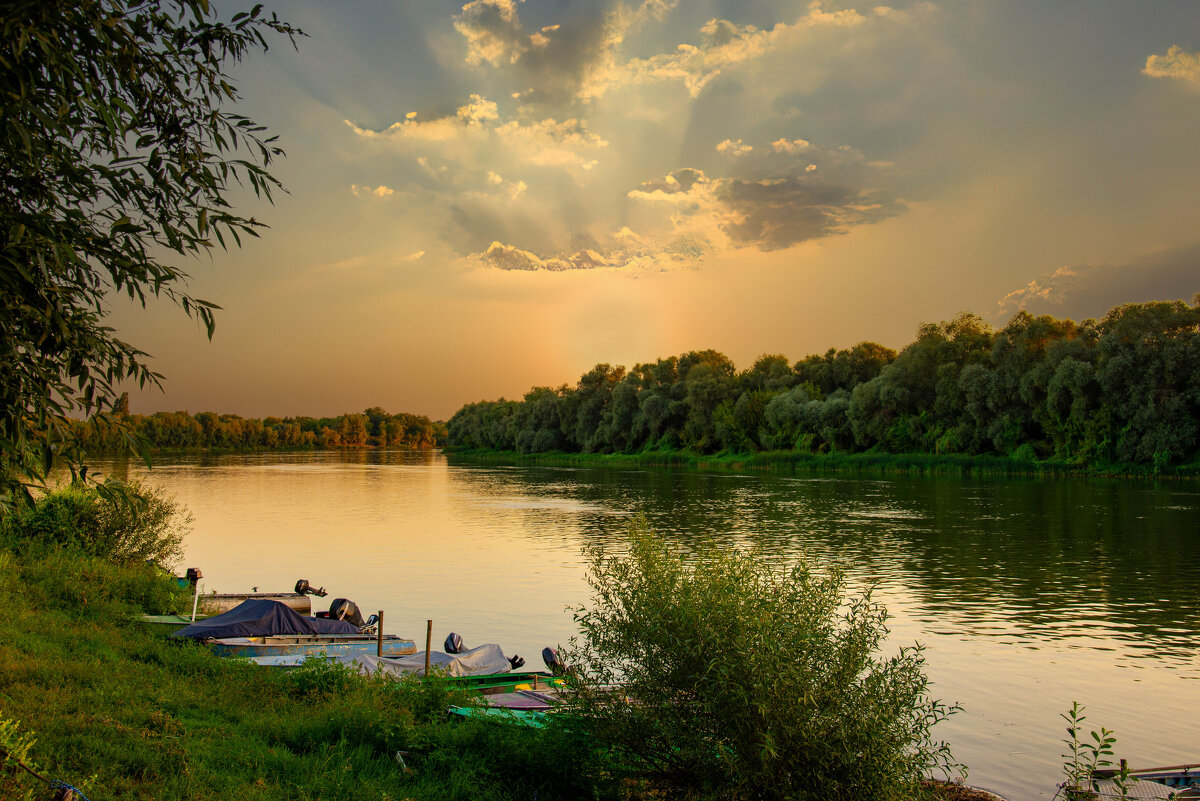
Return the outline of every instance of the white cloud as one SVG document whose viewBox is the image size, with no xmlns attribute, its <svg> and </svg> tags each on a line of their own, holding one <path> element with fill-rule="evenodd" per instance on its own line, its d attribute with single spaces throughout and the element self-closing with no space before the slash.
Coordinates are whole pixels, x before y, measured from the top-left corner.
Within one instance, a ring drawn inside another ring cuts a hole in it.
<svg viewBox="0 0 1200 801">
<path fill-rule="evenodd" d="M 1001 311 L 1013 311 L 1023 309 L 1031 303 L 1040 302 L 1055 304 L 1061 304 L 1072 288 L 1078 284 L 1082 274 L 1091 271 L 1091 267 L 1084 265 L 1080 266 L 1064 266 L 1041 278 L 1032 280 L 1026 285 L 1007 294 L 997 303 Z"/>
<path fill-rule="evenodd" d="M 1149 56 L 1142 72 L 1148 76 L 1159 78 L 1168 78 L 1180 80 L 1200 86 L 1200 53 L 1191 53 L 1176 45 L 1169 48 L 1166 54 Z"/>
<path fill-rule="evenodd" d="M 744 155 L 753 151 L 752 145 L 743 144 L 743 140 L 739 138 L 736 141 L 727 139 L 719 143 L 716 147 L 717 152 L 728 153 L 735 157 Z"/>
<path fill-rule="evenodd" d="M 486 62 L 496 65 L 516 62 L 529 47 L 534 46 L 521 27 L 515 0 L 473 0 L 462 7 L 460 14 L 454 17 L 453 23 L 456 30 L 467 39 L 468 47 L 466 59 L 471 65 Z"/>
<path fill-rule="evenodd" d="M 425 255 L 426 251 L 422 250 L 419 250 L 402 258 L 403 261 L 408 262 L 414 262 L 419 260 Z"/>
<path fill-rule="evenodd" d="M 1023 309 L 1036 314 L 1046 313 L 1077 319 L 1101 316 L 1111 308 L 1123 303 L 1192 299 L 1197 290 L 1197 266 L 1200 262 L 1200 242 L 1190 246 L 1151 253 L 1123 264 L 1079 264 L 1062 266 L 1005 295 L 998 302 L 997 313 L 1004 316 Z"/>
<path fill-rule="evenodd" d="M 482 130 L 485 123 L 497 120 L 499 116 L 497 104 L 477 94 L 472 94 L 468 102 L 456 110 L 455 114 L 422 121 L 416 112 L 408 112 L 404 120 L 396 122 L 384 130 L 375 130 L 361 127 L 349 120 L 343 121 L 358 136 L 370 139 L 377 138 L 408 138 L 435 141 L 449 140 L 470 132 Z"/>
<path fill-rule="evenodd" d="M 386 186 L 382 185 L 375 187 L 354 185 L 352 184 L 350 188 L 352 193 L 357 197 L 372 197 L 385 198 L 394 194 L 394 190 Z"/>
<path fill-rule="evenodd" d="M 589 130 L 585 122 L 575 118 L 566 119 L 560 122 L 550 118 L 527 125 L 514 121 L 498 126 L 495 130 L 497 136 L 510 151 L 524 160 L 537 165 L 591 170 L 598 161 L 583 154 L 608 147 L 609 143 Z"/>
<path fill-rule="evenodd" d="M 497 104 L 478 94 L 472 94 L 468 103 L 458 108 L 454 114 L 425 120 L 411 112 L 404 119 L 380 130 L 363 128 L 346 119 L 345 124 L 357 135 L 365 139 L 398 141 L 420 140 L 432 143 L 475 142 L 475 146 L 485 147 L 490 143 L 502 145 L 506 150 L 506 157 L 541 166 L 559 167 L 574 170 L 591 170 L 598 162 L 593 153 L 609 146 L 608 141 L 593 133 L 585 121 L 574 117 L 561 120 L 548 118 L 527 122 L 515 119 L 502 122 Z M 461 160 L 479 162 L 478 154 L 464 155 Z M 422 166 L 428 168 L 428 162 L 419 160 Z"/>
<path fill-rule="evenodd" d="M 701 41 L 699 45 L 684 43 L 677 45 L 674 51 L 645 58 L 635 58 L 621 65 L 614 65 L 592 77 L 590 96 L 599 96 L 609 87 L 644 84 L 658 81 L 675 80 L 683 83 L 692 97 L 697 96 L 710 82 L 724 71 L 755 60 L 773 51 L 801 46 L 805 34 L 818 29 L 848 29 L 866 24 L 871 18 L 853 9 L 826 11 L 819 2 L 812 2 L 807 13 L 792 24 L 779 23 L 769 29 L 761 29 L 753 25 L 739 25 L 725 19 L 713 18 L 700 29 Z M 874 16 L 879 19 L 904 18 L 891 9 L 875 8 Z"/>
<path fill-rule="evenodd" d="M 788 140 L 785 138 L 780 138 L 772 143 L 772 147 L 775 152 L 794 155 L 807 150 L 811 147 L 811 143 L 807 140 L 799 138 L 792 140 Z"/>
<path fill-rule="evenodd" d="M 591 269 L 613 266 L 609 260 L 594 250 L 584 249 L 563 257 L 553 257 L 543 258 L 531 252 L 495 240 L 487 250 L 472 257 L 484 265 L 507 271 L 547 271 L 558 272 L 570 270 Z"/>
</svg>

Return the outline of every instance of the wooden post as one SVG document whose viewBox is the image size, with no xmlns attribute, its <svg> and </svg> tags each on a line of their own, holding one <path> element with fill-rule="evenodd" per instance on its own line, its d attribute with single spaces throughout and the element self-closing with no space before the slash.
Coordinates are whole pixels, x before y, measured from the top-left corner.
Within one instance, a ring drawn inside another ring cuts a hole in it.
<svg viewBox="0 0 1200 801">
<path fill-rule="evenodd" d="M 383 633 L 384 611 L 380 609 L 377 614 L 377 656 L 382 657 L 383 655 Z"/>
<path fill-rule="evenodd" d="M 196 581 L 191 618 L 191 622 L 195 623 L 198 607 L 198 600 L 200 592 L 200 588 L 198 580 Z"/>
<path fill-rule="evenodd" d="M 430 668 L 430 653 L 432 637 L 432 619 L 427 619 L 427 633 L 425 655 L 425 663 L 424 674 L 427 678 L 429 674 Z"/>
</svg>

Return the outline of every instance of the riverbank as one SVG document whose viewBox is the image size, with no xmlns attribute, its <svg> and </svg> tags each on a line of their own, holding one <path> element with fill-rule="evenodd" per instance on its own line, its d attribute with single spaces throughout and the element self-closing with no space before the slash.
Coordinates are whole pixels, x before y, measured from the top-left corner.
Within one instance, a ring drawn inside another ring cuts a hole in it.
<svg viewBox="0 0 1200 801">
<path fill-rule="evenodd" d="M 910 475 L 1028 477 L 1087 477 L 1173 479 L 1200 479 L 1200 463 L 1181 465 L 1157 472 L 1147 465 L 1108 463 L 1081 464 L 1049 460 L 1034 460 L 985 455 L 939 454 L 897 454 L 874 452 L 852 453 L 802 453 L 795 451 L 769 451 L 754 453 L 718 453 L 709 455 L 680 450 L 606 454 L 553 452 L 530 454 L 508 451 L 447 448 L 444 452 L 449 456 L 483 464 L 500 464 L 627 468 L 647 468 L 660 467 L 717 472 L 742 472 L 746 471 L 825 474 Z"/>
<path fill-rule="evenodd" d="M 0 797 L 14 801 L 50 799 L 49 780 L 75 787 L 90 799 L 325 799 L 329 801 L 423 799 L 634 799 L 667 797 L 674 791 L 629 775 L 565 726 L 534 729 L 481 720 L 448 720 L 446 707 L 476 703 L 466 692 L 437 680 L 366 678 L 344 666 L 311 662 L 290 672 L 265 669 L 242 660 L 217 658 L 197 643 L 172 641 L 157 627 L 135 621 L 141 613 L 178 611 L 189 599 L 162 570 L 143 564 L 122 566 L 66 548 L 0 548 L 0 724 Z M 923 786 L 923 798 L 994 801 L 990 796 L 939 784 Z"/>
<path fill-rule="evenodd" d="M 586 753 L 567 752 L 571 740 L 551 733 L 474 721 L 448 722 L 446 705 L 470 703 L 463 693 L 438 682 L 368 680 L 348 671 L 316 665 L 289 672 L 267 670 L 241 660 L 221 660 L 199 645 L 170 642 L 165 635 L 131 619 L 143 611 L 165 612 L 182 607 L 161 573 L 145 566 L 123 567 L 67 550 L 20 553 L 0 548 L 0 747 L 16 755 L 34 739 L 22 760 L 43 776 L 79 787 L 91 801 L 177 798 L 200 799 L 505 799 L 591 797 L 598 785 L 588 768 Z M 0 798 L 49 799 L 49 788 L 9 762 L 0 773 Z"/>
</svg>

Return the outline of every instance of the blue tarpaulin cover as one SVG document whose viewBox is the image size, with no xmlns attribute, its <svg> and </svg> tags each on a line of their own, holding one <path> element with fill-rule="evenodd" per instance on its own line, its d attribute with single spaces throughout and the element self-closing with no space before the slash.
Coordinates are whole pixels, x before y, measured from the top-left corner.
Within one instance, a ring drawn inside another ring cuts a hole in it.
<svg viewBox="0 0 1200 801">
<path fill-rule="evenodd" d="M 228 612 L 195 622 L 173 633 L 172 637 L 199 639 L 262 636 L 286 634 L 358 634 L 359 629 L 347 621 L 305 617 L 281 602 L 262 599 L 252 599 L 243 602 Z"/>
</svg>

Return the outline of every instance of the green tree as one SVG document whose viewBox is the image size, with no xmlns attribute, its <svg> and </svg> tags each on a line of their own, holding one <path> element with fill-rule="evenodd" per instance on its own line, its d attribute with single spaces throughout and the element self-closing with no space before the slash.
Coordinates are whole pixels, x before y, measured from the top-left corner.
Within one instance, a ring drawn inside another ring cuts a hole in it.
<svg viewBox="0 0 1200 801">
<path fill-rule="evenodd" d="M 69 416 L 119 413 L 119 381 L 158 384 L 141 351 L 104 325 L 110 296 L 121 293 L 144 305 L 150 296 L 165 297 L 202 322 L 212 336 L 215 305 L 188 294 L 179 261 L 256 234 L 261 222 L 234 214 L 227 196 L 242 184 L 269 200 L 278 183 L 266 168 L 281 152 L 262 126 L 222 106 L 239 96 L 225 69 L 253 50 L 267 47 L 266 36 L 276 32 L 292 37 L 301 32 L 256 8 L 221 22 L 205 0 L 15 0 L 0 13 L 0 91 L 4 99 L 0 139 L 0 333 L 0 507 L 30 497 L 29 487 L 41 484 L 57 460 L 75 467 L 83 456 Z"/>
</svg>

